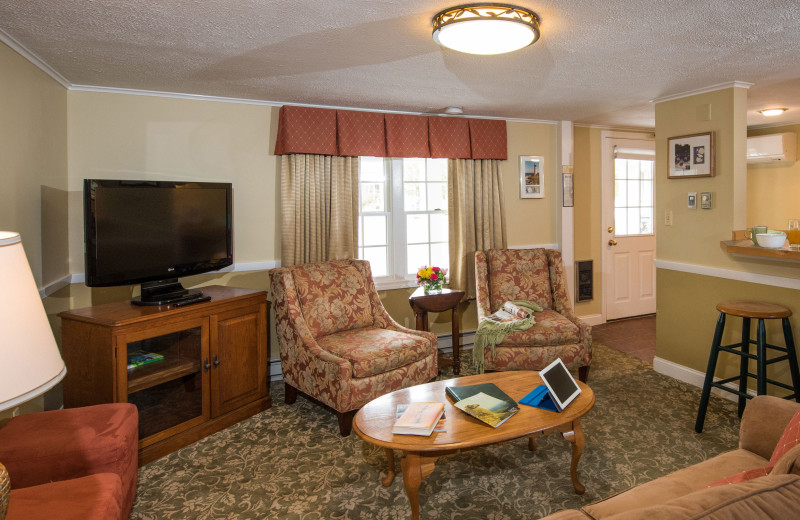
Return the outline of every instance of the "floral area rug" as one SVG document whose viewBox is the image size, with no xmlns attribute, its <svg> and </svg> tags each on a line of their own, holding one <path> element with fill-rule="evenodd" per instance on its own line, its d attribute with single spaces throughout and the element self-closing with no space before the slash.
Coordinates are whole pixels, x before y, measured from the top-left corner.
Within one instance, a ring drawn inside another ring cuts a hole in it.
<svg viewBox="0 0 800 520">
<path fill-rule="evenodd" d="M 700 390 L 655 372 L 645 362 L 596 343 L 588 382 L 596 394 L 596 406 L 582 420 L 587 443 L 579 466 L 579 476 L 587 491 L 581 497 L 574 492 L 569 475 L 571 447 L 558 433 L 537 438 L 538 450 L 529 452 L 524 438 L 501 445 L 482 448 L 438 460 L 434 472 L 423 481 L 419 491 L 422 519 L 479 519 L 502 520 L 535 519 L 566 508 L 575 508 L 737 447 L 739 422 L 734 403 L 712 395 L 702 435 L 693 431 Z M 387 468 L 384 450 L 362 441 L 356 434 L 340 438 L 335 413 L 300 396 L 294 405 L 285 405 L 282 382 L 272 382 L 270 389 L 273 400 L 272 408 L 140 468 L 138 490 L 130 519 L 365 519 L 410 519 L 410 509 L 397 460 L 398 475 L 387 489 L 379 483 Z M 441 378 L 452 377 L 449 367 Z"/>
</svg>

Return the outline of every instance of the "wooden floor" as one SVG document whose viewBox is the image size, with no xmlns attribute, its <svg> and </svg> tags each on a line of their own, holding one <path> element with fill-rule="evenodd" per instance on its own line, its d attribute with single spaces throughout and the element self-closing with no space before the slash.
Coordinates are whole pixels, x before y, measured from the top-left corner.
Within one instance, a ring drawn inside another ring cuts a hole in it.
<svg viewBox="0 0 800 520">
<path fill-rule="evenodd" d="M 632 355 L 652 364 L 655 355 L 656 333 L 656 322 L 655 315 L 618 320 L 592 327 L 592 336 L 594 341 Z"/>
</svg>

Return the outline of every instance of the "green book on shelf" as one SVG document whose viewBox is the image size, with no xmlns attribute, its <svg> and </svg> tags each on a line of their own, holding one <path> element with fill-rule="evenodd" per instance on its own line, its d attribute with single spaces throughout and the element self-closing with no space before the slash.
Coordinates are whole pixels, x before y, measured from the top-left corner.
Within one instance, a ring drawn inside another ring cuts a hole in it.
<svg viewBox="0 0 800 520">
<path fill-rule="evenodd" d="M 129 370 L 143 365 L 164 359 L 164 356 L 160 354 L 142 351 L 142 350 L 132 352 L 128 352 L 127 359 L 128 364 L 127 367 Z"/>
</svg>

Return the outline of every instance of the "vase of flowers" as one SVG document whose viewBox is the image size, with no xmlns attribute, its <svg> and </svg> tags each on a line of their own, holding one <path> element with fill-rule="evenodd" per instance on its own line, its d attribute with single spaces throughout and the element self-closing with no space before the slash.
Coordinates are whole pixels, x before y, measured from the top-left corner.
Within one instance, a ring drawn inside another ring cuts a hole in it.
<svg viewBox="0 0 800 520">
<path fill-rule="evenodd" d="M 425 294 L 440 294 L 442 291 L 442 285 L 446 282 L 447 270 L 436 266 L 423 266 L 418 270 L 416 279 L 418 285 L 423 287 Z"/>
</svg>

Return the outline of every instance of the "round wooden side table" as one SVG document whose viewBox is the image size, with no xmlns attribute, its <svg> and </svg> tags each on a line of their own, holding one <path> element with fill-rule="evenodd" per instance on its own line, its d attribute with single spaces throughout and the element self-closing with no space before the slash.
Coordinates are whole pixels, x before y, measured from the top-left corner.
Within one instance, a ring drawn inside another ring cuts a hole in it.
<svg viewBox="0 0 800 520">
<path fill-rule="evenodd" d="M 442 312 L 452 310 L 452 344 L 453 356 L 452 360 L 439 356 L 438 364 L 440 368 L 452 365 L 454 375 L 460 375 L 460 361 L 459 320 L 457 307 L 466 292 L 458 290 L 444 289 L 438 294 L 425 294 L 423 287 L 419 287 L 409 298 L 410 305 L 415 314 L 417 330 L 428 331 L 428 312 Z"/>
</svg>

